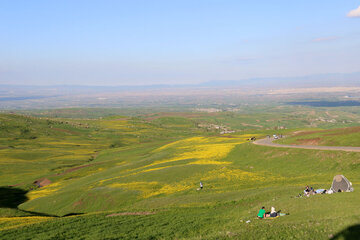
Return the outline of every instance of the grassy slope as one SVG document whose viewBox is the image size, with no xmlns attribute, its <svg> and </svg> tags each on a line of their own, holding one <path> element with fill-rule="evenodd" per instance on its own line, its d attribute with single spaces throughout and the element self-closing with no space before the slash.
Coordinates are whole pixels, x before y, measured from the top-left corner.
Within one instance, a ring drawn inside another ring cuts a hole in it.
<svg viewBox="0 0 360 240">
<path fill-rule="evenodd" d="M 83 215 L 59 218 L 0 218 L 0 227 L 4 238 L 14 239 L 31 238 L 106 238 L 191 238 L 200 239 L 233 237 L 240 238 L 259 238 L 270 237 L 287 239 L 291 238 L 324 239 L 351 225 L 359 223 L 360 210 L 357 208 L 360 192 L 338 194 L 299 199 L 293 197 L 299 193 L 306 184 L 319 188 L 329 188 L 334 174 L 343 173 L 353 182 L 355 190 L 360 186 L 359 167 L 359 153 L 353 153 L 291 149 L 278 149 L 253 145 L 245 142 L 247 136 L 235 135 L 231 138 L 205 135 L 194 128 L 193 122 L 182 119 L 162 119 L 152 125 L 138 120 L 129 122 L 129 120 L 115 118 L 92 123 L 91 128 L 85 128 L 81 141 L 101 147 L 95 158 L 89 163 L 94 164 L 63 175 L 50 176 L 55 172 L 62 173 L 66 168 L 54 169 L 48 173 L 48 165 L 36 170 L 33 177 L 46 176 L 55 182 L 48 186 L 28 193 L 29 200 L 18 207 L 23 210 L 60 215 L 71 213 L 87 213 Z M 274 220 L 261 221 L 253 219 L 261 205 L 268 207 L 273 206 L 291 215 Z M 134 211 L 153 211 L 157 214 L 145 216 L 127 216 L 105 217 L 110 212 L 132 212 Z M 12 183 L 16 185 L 20 180 L 15 171 L 9 172 L 6 180 L 0 178 L 6 185 L 13 176 Z M 62 135 L 60 141 L 72 141 L 79 144 L 72 136 Z M 201 192 L 196 190 L 201 179 L 204 183 L 204 188 Z M 51 163 L 64 167 L 63 163 L 69 164 L 64 158 L 61 163 Z M 70 149 L 56 148 L 59 152 Z M 3 146 L 7 144 L 6 139 L 2 139 Z M 40 157 L 34 157 L 33 161 L 37 161 Z M 51 162 L 51 155 L 46 162 Z M 90 159 L 84 159 L 84 164 Z M 251 219 L 249 224 L 244 222 Z M 15 136 L 8 136 L 9 140 Z M 40 141 L 41 137 L 34 140 Z M 40 145 L 36 145 L 37 151 Z"/>
<path fill-rule="evenodd" d="M 174 128 L 168 129 L 136 119 L 120 117 L 109 118 L 102 120 L 95 120 L 45 119 L 41 119 L 11 114 L 0 114 L 0 158 L 1 170 L 0 185 L 11 185 L 25 183 L 50 174 L 61 173 L 66 169 L 93 161 L 100 150 L 125 146 L 130 146 L 139 143 L 143 143 L 160 140 L 167 141 L 196 133 L 197 130 L 192 131 L 190 124 L 181 126 L 186 127 L 185 131 Z"/>
<path fill-rule="evenodd" d="M 316 145 L 325 146 L 347 146 L 360 147 L 360 141 L 359 143 L 360 135 L 360 127 L 352 127 L 350 128 L 336 129 L 328 130 L 306 131 L 297 133 L 284 139 L 278 141 L 279 143 L 288 144 Z"/>
</svg>

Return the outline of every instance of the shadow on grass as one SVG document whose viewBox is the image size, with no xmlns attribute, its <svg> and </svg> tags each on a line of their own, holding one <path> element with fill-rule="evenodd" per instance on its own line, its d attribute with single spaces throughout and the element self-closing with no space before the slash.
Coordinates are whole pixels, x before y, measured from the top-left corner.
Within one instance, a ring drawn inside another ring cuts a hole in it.
<svg viewBox="0 0 360 240">
<path fill-rule="evenodd" d="M 62 217 L 66 217 L 73 216 L 83 215 L 83 213 L 69 213 L 67 214 L 62 216 Z"/>
<path fill-rule="evenodd" d="M 359 239 L 360 237 L 360 224 L 356 224 L 356 225 L 351 226 L 345 229 L 338 233 L 330 239 L 333 240 L 341 239 L 348 240 L 352 240 Z"/>
<path fill-rule="evenodd" d="M 0 187 L 0 208 L 16 208 L 17 210 L 17 206 L 27 201 L 28 199 L 26 195 L 27 191 L 21 189 L 10 187 Z"/>
<path fill-rule="evenodd" d="M 19 209 L 18 206 L 23 203 L 29 200 L 27 196 L 26 197 L 27 191 L 18 188 L 10 187 L 6 187 L 8 186 L 4 187 L 0 187 L 0 208 L 10 208 L 14 209 L 37 216 L 58 217 L 60 216 L 58 216 L 49 214 L 30 211 Z M 76 215 L 80 215 L 83 213 L 70 213 L 68 214 L 63 217 Z"/>
</svg>

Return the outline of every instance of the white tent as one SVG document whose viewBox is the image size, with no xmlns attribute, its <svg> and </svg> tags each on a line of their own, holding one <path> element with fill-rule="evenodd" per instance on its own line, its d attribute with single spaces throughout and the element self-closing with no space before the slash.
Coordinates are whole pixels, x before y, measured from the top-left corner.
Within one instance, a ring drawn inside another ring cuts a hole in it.
<svg viewBox="0 0 360 240">
<path fill-rule="evenodd" d="M 354 190 L 352 186 L 352 184 L 345 176 L 341 175 L 337 175 L 333 178 L 332 187 L 331 185 L 331 190 L 334 192 L 340 192 L 338 191 L 345 192 L 351 192 Z"/>
</svg>

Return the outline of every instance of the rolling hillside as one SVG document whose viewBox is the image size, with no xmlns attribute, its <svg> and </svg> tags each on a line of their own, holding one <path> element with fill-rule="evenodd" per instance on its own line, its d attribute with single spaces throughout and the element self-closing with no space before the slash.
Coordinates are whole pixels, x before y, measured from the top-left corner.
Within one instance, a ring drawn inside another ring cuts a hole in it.
<svg viewBox="0 0 360 240">
<path fill-rule="evenodd" d="M 292 134 L 286 138 L 282 139 L 278 141 L 279 143 L 301 145 L 308 145 L 331 146 L 346 146 L 359 147 L 360 145 L 359 138 L 360 140 L 360 127 L 350 127 L 346 128 L 327 130 L 319 130 L 301 131 L 297 131 Z"/>
<path fill-rule="evenodd" d="M 93 239 L 135 239 L 166 239 L 170 238 L 211 239 L 234 238 L 261 239 L 266 238 L 287 239 L 291 238 L 324 239 L 346 234 L 343 230 L 350 228 L 350 234 L 359 233 L 360 212 L 358 208 L 360 177 L 360 153 L 295 149 L 280 149 L 249 144 L 248 138 L 254 136 L 261 137 L 267 135 L 270 131 L 240 132 L 220 135 L 215 131 L 199 128 L 196 121 L 178 116 L 165 116 L 150 120 L 117 116 L 100 119 L 86 120 L 38 118 L 11 114 L 1 114 L 0 159 L 1 168 L 0 183 L 0 228 L 2 239 L 76 239 L 80 238 Z M 317 188 L 329 188 L 335 174 L 344 174 L 354 184 L 355 192 L 313 196 L 309 198 L 295 198 L 307 184 Z M 272 206 L 291 215 L 271 220 L 257 220 L 255 216 L 262 205 L 268 209 Z M 330 134 L 345 131 L 341 130 L 325 130 Z M 203 190 L 198 189 L 200 180 L 204 186 Z M 360 138 L 356 134 L 351 138 Z"/>
</svg>

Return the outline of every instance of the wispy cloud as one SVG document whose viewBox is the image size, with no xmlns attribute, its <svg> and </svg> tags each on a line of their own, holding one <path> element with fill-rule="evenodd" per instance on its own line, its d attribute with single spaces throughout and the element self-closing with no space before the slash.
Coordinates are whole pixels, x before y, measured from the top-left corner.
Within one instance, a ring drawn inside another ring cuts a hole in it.
<svg viewBox="0 0 360 240">
<path fill-rule="evenodd" d="M 335 40 L 340 38 L 336 36 L 331 36 L 329 37 L 325 37 L 313 39 L 312 42 L 322 42 Z"/>
<path fill-rule="evenodd" d="M 359 7 L 355 9 L 350 11 L 347 15 L 347 17 L 355 18 L 356 17 L 360 17 L 360 5 Z"/>
</svg>

